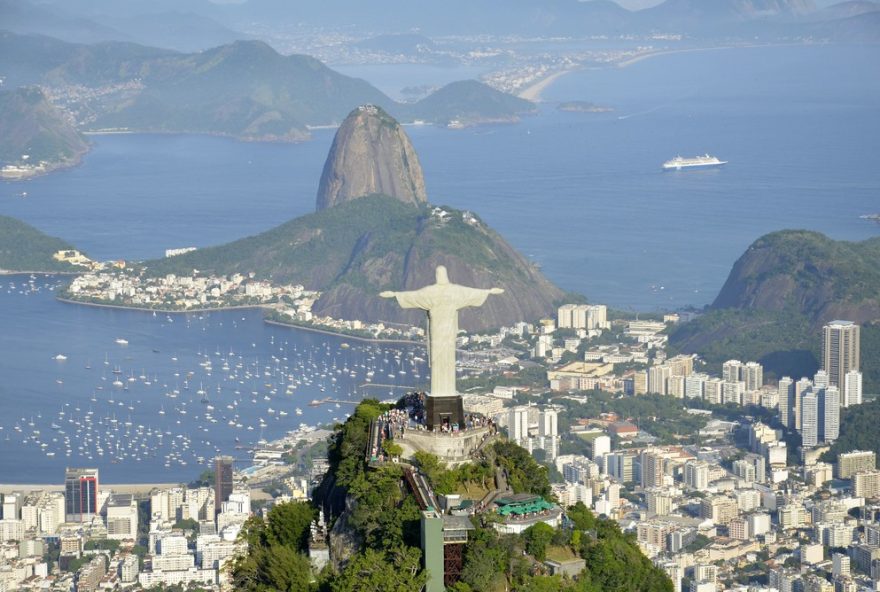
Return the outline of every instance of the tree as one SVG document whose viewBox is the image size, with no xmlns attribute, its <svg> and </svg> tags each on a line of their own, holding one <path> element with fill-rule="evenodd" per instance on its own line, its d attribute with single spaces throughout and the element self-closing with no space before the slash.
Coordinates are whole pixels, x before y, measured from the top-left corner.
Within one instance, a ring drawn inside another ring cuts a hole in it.
<svg viewBox="0 0 880 592">
<path fill-rule="evenodd" d="M 317 512 L 310 504 L 303 502 L 287 502 L 275 505 L 268 513 L 268 523 L 266 533 L 266 540 L 271 545 L 277 545 L 288 546 L 297 551 L 307 551 L 308 538 L 310 530 L 310 524 L 315 519 Z"/>
<path fill-rule="evenodd" d="M 290 547 L 282 545 L 273 545 L 265 553 L 265 573 L 272 586 L 283 592 L 297 592 L 309 590 L 311 577 L 311 566 L 307 556 Z"/>
<path fill-rule="evenodd" d="M 523 492 L 536 494 L 545 497 L 549 497 L 551 493 L 546 467 L 539 465 L 526 450 L 514 443 L 507 441 L 500 441 L 495 443 L 494 448 L 498 464 L 506 470 L 510 487 L 517 493 Z"/>
<path fill-rule="evenodd" d="M 199 528 L 198 521 L 191 518 L 187 519 L 183 519 L 179 520 L 174 524 L 174 528 L 184 530 L 188 530 L 198 532 Z"/>
<path fill-rule="evenodd" d="M 311 522 L 315 515 L 315 510 L 308 503 L 290 502 L 276 505 L 269 511 L 266 522 L 256 516 L 249 518 L 242 527 L 239 540 L 247 543 L 247 553 L 237 557 L 232 564 L 231 574 L 235 590 L 243 592 L 261 592 L 272 590 L 283 592 L 305 591 L 310 590 L 311 566 L 307 556 L 303 552 L 307 550 L 308 536 Z"/>
<path fill-rule="evenodd" d="M 493 581 L 508 568 L 509 550 L 499 539 L 497 532 L 491 528 L 477 528 L 472 534 L 465 550 L 465 554 L 461 580 L 474 590 L 489 590 Z"/>
<path fill-rule="evenodd" d="M 525 541 L 525 545 L 526 551 L 540 561 L 544 561 L 546 557 L 546 548 L 551 542 L 555 533 L 555 529 L 546 523 L 540 522 L 528 528 L 523 532 L 523 537 Z"/>
<path fill-rule="evenodd" d="M 396 443 L 391 439 L 386 439 L 382 445 L 383 450 L 388 456 L 393 457 L 399 457 L 403 454 L 403 450 L 401 446 Z"/>
<path fill-rule="evenodd" d="M 356 555 L 339 575 L 330 579 L 330 592 L 410 592 L 419 590 L 424 586 L 426 579 L 425 571 L 420 571 L 420 550 L 412 548 L 401 548 L 387 554 L 367 548 L 362 554 Z"/>
<path fill-rule="evenodd" d="M 596 520 L 592 512 L 581 502 L 577 502 L 575 505 L 570 507 L 566 513 L 567 518 L 573 522 L 575 529 L 582 531 L 593 530 L 596 524 Z"/>
</svg>

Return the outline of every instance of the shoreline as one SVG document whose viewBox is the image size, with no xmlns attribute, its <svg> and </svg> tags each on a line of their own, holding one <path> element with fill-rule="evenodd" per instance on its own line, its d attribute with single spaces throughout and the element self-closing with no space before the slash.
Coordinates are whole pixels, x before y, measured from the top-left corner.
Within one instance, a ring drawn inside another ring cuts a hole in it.
<svg viewBox="0 0 880 592">
<path fill-rule="evenodd" d="M 6 270 L 0 269 L 0 276 L 27 275 L 51 276 L 56 275 L 79 275 L 86 272 L 82 271 L 22 271 Z"/>
<path fill-rule="evenodd" d="M 609 63 L 604 67 L 619 68 L 625 68 L 651 58 L 683 53 L 689 53 L 770 47 L 788 47 L 812 45 L 808 43 L 755 43 L 753 44 L 720 46 L 710 47 L 698 47 L 682 49 L 660 49 L 645 52 L 615 63 Z M 520 98 L 538 103 L 543 102 L 542 93 L 560 78 L 572 72 L 584 69 L 585 65 L 581 65 L 554 72 L 529 85 L 515 95 Z"/>
<path fill-rule="evenodd" d="M 101 489 L 111 489 L 117 493 L 148 493 L 156 488 L 167 488 L 176 487 L 187 484 L 184 482 L 130 483 L 110 483 L 100 482 Z M 26 492 L 39 490 L 50 491 L 59 491 L 63 492 L 65 488 L 65 484 L 50 483 L 46 484 L 24 483 L 19 484 L 13 483 L 2 483 L 0 486 L 0 493 L 10 493 L 22 491 Z"/>
<path fill-rule="evenodd" d="M 516 95 L 522 99 L 534 102 L 542 102 L 541 95 L 547 88 L 560 78 L 570 73 L 581 69 L 581 67 L 569 68 L 555 72 L 547 76 L 528 86 Z"/>
<path fill-rule="evenodd" d="M 285 328 L 298 329 L 318 333 L 370 343 L 381 343 L 411 345 L 419 345 L 424 346 L 425 344 L 420 341 L 371 338 L 351 335 L 344 333 L 313 327 L 285 323 L 268 319 L 263 319 L 264 323 Z"/>
<path fill-rule="evenodd" d="M 56 300 L 68 304 L 90 306 L 95 307 L 148 313 L 153 312 L 159 312 L 165 314 L 173 314 L 204 313 L 251 309 L 272 310 L 271 306 L 261 305 L 239 305 L 222 307 L 182 310 L 154 309 L 80 301 L 56 296 Z M 370 338 L 319 328 L 280 322 L 263 317 L 263 323 L 291 329 L 297 329 L 365 342 L 410 345 L 425 345 L 418 341 L 394 339 Z"/>
<path fill-rule="evenodd" d="M 196 309 L 178 310 L 154 308 L 147 308 L 113 304 L 108 304 L 82 301 L 56 296 L 56 300 L 64 303 L 114 309 L 142 312 L 146 313 L 155 312 L 166 314 L 176 314 L 203 313 L 207 312 L 252 309 L 264 309 L 269 308 L 264 305 L 235 305 L 220 307 L 200 308 Z"/>
<path fill-rule="evenodd" d="M 788 47 L 814 45 L 809 43 L 755 43 L 753 44 L 716 46 L 712 47 L 698 47 L 683 49 L 664 49 L 649 51 L 632 57 L 616 63 L 613 67 L 620 68 L 625 68 L 629 66 L 654 57 L 686 53 L 691 53 L 706 52 L 724 50 L 747 49 L 775 47 Z"/>
</svg>

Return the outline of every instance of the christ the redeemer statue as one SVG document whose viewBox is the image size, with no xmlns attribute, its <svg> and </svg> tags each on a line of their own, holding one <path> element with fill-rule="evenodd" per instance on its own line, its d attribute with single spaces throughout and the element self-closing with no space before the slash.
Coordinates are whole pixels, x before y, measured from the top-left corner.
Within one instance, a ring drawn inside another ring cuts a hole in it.
<svg viewBox="0 0 880 592">
<path fill-rule="evenodd" d="M 418 308 L 427 312 L 429 323 L 429 361 L 431 369 L 431 386 L 430 397 L 449 397 L 456 396 L 455 354 L 458 329 L 458 311 L 463 308 L 482 305 L 490 294 L 500 294 L 504 292 L 502 288 L 480 289 L 450 283 L 445 266 L 437 266 L 436 271 L 436 283 L 417 290 L 402 292 L 385 291 L 379 295 L 384 298 L 395 298 L 402 308 Z"/>
</svg>

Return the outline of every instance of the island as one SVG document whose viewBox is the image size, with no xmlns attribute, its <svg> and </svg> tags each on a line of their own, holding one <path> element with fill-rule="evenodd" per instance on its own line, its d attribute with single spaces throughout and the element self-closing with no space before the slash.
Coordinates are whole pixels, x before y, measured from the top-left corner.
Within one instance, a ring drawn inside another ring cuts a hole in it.
<svg viewBox="0 0 880 592">
<path fill-rule="evenodd" d="M 603 106 L 587 101 L 567 101 L 559 104 L 557 108 L 558 110 L 567 112 L 590 113 L 602 113 L 615 111 L 612 107 Z"/>
</svg>

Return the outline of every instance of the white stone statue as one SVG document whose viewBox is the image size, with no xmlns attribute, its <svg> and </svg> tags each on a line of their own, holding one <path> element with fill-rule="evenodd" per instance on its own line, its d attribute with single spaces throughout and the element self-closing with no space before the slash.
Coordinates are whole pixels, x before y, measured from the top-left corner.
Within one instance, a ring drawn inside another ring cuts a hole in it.
<svg viewBox="0 0 880 592">
<path fill-rule="evenodd" d="M 456 396 L 455 356 L 459 309 L 472 306 L 481 306 L 490 294 L 500 294 L 505 291 L 500 288 L 482 289 L 467 287 L 449 282 L 446 268 L 439 265 L 436 269 L 436 283 L 417 290 L 402 292 L 385 291 L 379 295 L 384 298 L 395 298 L 402 308 L 418 308 L 427 311 L 429 323 L 429 361 L 431 369 L 431 385 L 430 396 Z"/>
</svg>

